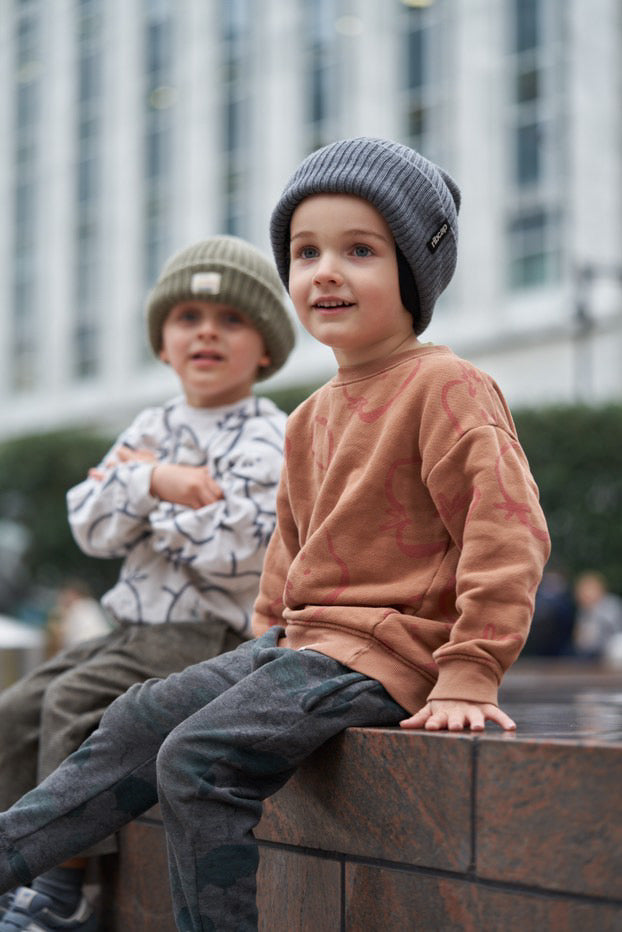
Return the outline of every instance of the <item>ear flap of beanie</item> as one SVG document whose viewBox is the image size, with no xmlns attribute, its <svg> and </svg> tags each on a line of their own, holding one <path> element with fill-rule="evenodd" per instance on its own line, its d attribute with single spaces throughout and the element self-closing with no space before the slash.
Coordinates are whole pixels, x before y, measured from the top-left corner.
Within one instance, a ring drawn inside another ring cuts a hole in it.
<svg viewBox="0 0 622 932">
<path fill-rule="evenodd" d="M 404 306 L 411 314 L 413 318 L 413 327 L 415 334 L 419 334 L 424 328 L 422 327 L 420 303 L 416 282 L 411 269 L 407 261 L 400 248 L 396 245 L 396 255 L 398 271 L 398 280 L 401 299 Z"/>
</svg>

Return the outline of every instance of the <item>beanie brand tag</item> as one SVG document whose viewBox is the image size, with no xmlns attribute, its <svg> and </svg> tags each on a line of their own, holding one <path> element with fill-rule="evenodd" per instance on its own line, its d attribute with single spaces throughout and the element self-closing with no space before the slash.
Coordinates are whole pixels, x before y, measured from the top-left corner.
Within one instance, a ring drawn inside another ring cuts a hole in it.
<svg viewBox="0 0 622 932">
<path fill-rule="evenodd" d="M 191 282 L 190 289 L 193 294 L 204 294 L 215 295 L 219 293 L 221 289 L 221 284 L 222 274 L 218 272 L 194 272 L 191 278 Z"/>
<path fill-rule="evenodd" d="M 449 222 L 445 219 L 442 224 L 428 242 L 427 246 L 430 252 L 434 253 L 446 235 L 449 231 Z"/>
</svg>

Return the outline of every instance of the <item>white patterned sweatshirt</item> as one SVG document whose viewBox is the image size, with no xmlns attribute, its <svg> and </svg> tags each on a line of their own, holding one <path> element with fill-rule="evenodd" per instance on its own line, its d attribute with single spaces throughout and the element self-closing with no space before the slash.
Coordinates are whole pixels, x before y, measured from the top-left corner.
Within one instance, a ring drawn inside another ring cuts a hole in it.
<svg viewBox="0 0 622 932">
<path fill-rule="evenodd" d="M 121 622 L 150 623 L 197 621 L 213 615 L 223 620 L 243 636 L 251 637 L 250 620 L 267 544 L 276 524 L 276 492 L 282 461 L 286 415 L 267 398 L 250 397 L 234 404 L 216 408 L 191 408 L 182 397 L 159 407 L 146 408 L 121 435 L 101 463 L 104 479 L 88 478 L 67 493 L 69 520 L 75 540 L 85 553 L 96 557 L 124 559 L 118 582 L 102 599 L 103 606 Z M 153 463 L 131 462 L 108 466 L 120 445 L 152 451 L 159 462 L 206 467 L 225 495 L 222 500 L 197 509 L 162 501 L 149 493 Z"/>
</svg>

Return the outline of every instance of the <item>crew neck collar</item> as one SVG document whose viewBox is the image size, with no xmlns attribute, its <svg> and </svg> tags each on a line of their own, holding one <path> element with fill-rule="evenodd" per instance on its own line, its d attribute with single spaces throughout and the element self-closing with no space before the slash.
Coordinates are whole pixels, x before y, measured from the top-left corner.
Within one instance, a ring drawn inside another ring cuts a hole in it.
<svg viewBox="0 0 622 932">
<path fill-rule="evenodd" d="M 357 365 L 340 367 L 334 377 L 333 382 L 335 386 L 369 377 L 394 368 L 408 361 L 425 355 L 452 352 L 447 346 L 425 343 L 411 349 L 380 359 Z"/>
</svg>

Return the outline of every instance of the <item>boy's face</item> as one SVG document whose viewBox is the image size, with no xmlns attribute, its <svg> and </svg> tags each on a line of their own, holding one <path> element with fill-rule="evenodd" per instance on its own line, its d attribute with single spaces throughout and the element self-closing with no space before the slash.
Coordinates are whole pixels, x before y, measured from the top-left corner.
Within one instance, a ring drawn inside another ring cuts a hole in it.
<svg viewBox="0 0 622 932">
<path fill-rule="evenodd" d="M 196 407 L 214 407 L 239 401 L 250 394 L 259 367 L 270 364 L 261 336 L 244 314 L 231 306 L 199 300 L 180 302 L 170 310 L 163 325 L 160 359 L 170 364 L 180 378 L 188 403 Z"/>
<path fill-rule="evenodd" d="M 322 194 L 305 198 L 294 211 L 291 224 L 289 291 L 301 323 L 310 334 L 333 349 L 339 365 L 355 365 L 382 358 L 417 345 L 411 314 L 403 307 L 400 294 L 395 244 L 389 228 L 381 214 L 367 201 L 356 196 L 341 194 Z"/>
</svg>

